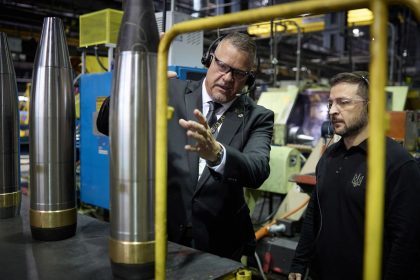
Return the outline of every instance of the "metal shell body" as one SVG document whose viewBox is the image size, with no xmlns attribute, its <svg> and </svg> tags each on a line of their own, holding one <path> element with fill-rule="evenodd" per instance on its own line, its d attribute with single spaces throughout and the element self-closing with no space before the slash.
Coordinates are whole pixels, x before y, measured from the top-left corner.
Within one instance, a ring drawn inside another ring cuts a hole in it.
<svg viewBox="0 0 420 280">
<path fill-rule="evenodd" d="M 118 66 L 114 76 L 113 91 L 110 120 L 110 209 L 111 231 L 110 255 L 113 262 L 127 264 L 145 264 L 154 262 L 154 158 L 155 112 L 156 72 L 156 54 L 149 54 L 142 52 L 127 52 L 122 52 L 118 60 Z M 119 253 L 127 250 L 133 253 L 127 254 Z M 130 246 L 137 247 L 137 250 L 130 250 Z"/>
<path fill-rule="evenodd" d="M 155 168 L 154 164 L 155 150 L 156 77 L 157 49 L 159 38 L 153 6 L 153 2 L 149 0 L 128 0 L 125 4 L 124 16 L 121 23 L 111 95 L 110 120 L 110 218 L 111 225 L 110 240 L 110 256 L 114 277 L 126 279 L 149 279 L 154 277 L 154 202 Z"/>
<path fill-rule="evenodd" d="M 155 82 L 156 54 L 149 54 L 134 52 L 123 52 L 120 57 L 119 62 L 121 66 L 115 75 L 115 86 L 114 90 L 117 94 L 112 98 L 111 125 L 111 158 L 110 165 L 111 173 L 111 222 L 111 237 L 126 241 L 149 241 L 154 239 L 154 216 L 153 212 L 154 198 L 153 194 L 154 170 L 154 127 L 155 113 L 152 109 L 155 105 Z"/>
<path fill-rule="evenodd" d="M 21 200 L 20 183 L 19 143 L 19 122 L 18 99 L 17 88 L 14 68 L 8 45 L 6 34 L 0 31 L 0 218 L 9 218 L 17 216 L 19 213 Z"/>
<path fill-rule="evenodd" d="M 62 23 L 59 18 L 45 18 L 42 33 L 35 60 L 30 101 L 30 220 L 33 238 L 44 240 L 60 240 L 74 235 L 76 227 L 77 217 L 75 187 L 75 106 L 72 79 L 72 71 Z"/>
</svg>

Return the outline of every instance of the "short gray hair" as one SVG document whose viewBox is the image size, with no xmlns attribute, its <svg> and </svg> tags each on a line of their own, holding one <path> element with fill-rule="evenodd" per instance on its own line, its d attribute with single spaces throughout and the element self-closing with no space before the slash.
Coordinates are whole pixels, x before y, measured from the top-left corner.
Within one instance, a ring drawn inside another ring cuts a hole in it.
<svg viewBox="0 0 420 280">
<path fill-rule="evenodd" d="M 228 34 L 221 40 L 230 42 L 233 46 L 242 51 L 248 53 L 248 54 L 253 65 L 255 65 L 257 47 L 255 41 L 248 35 L 243 33 L 237 32 L 233 32 Z"/>
</svg>

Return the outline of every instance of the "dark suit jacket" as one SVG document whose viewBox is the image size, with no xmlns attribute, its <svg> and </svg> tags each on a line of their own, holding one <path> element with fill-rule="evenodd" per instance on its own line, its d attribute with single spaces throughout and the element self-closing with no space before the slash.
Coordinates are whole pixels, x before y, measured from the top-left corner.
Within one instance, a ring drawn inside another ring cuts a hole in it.
<svg viewBox="0 0 420 280">
<path fill-rule="evenodd" d="M 228 258 L 238 259 L 246 246 L 256 240 L 249 214 L 249 210 L 244 200 L 243 187 L 258 188 L 269 175 L 269 157 L 274 118 L 273 112 L 255 104 L 247 95 L 239 96 L 225 114 L 225 119 L 220 129 L 217 139 L 226 149 L 226 162 L 223 174 L 219 174 L 205 167 L 202 175 L 198 181 L 198 172 L 199 158 L 197 154 L 185 151 L 184 146 L 196 142 L 187 137 L 186 132 L 178 123 L 180 118 L 187 120 L 197 120 L 193 114 L 193 109 L 202 109 L 202 82 L 185 81 L 170 79 L 169 84 L 169 105 L 175 109 L 173 118 L 168 123 L 168 236 L 171 241 L 182 243 L 182 237 L 188 224 L 192 225 L 192 234 L 196 248 L 205 251 Z"/>
</svg>

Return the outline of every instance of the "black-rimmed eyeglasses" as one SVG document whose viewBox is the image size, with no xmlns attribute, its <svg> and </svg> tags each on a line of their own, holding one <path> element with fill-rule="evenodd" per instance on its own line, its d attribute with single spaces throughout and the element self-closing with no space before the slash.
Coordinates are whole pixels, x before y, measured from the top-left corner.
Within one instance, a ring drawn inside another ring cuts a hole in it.
<svg viewBox="0 0 420 280">
<path fill-rule="evenodd" d="M 242 81 L 248 77 L 250 73 L 249 71 L 245 71 L 237 69 L 232 67 L 220 60 L 214 55 L 216 54 L 212 54 L 213 59 L 214 57 L 215 65 L 216 65 L 219 72 L 226 74 L 230 72 L 231 72 L 234 79 L 238 81 Z"/>
</svg>

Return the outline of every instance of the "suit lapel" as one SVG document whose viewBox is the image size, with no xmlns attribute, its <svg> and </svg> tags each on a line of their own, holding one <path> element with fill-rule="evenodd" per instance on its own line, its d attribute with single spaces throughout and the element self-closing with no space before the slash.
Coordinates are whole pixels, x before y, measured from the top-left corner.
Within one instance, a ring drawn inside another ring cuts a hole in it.
<svg viewBox="0 0 420 280">
<path fill-rule="evenodd" d="M 200 83 L 195 82 L 191 82 L 188 87 L 186 93 L 185 97 L 186 111 L 187 120 L 195 120 L 195 117 L 193 113 L 194 109 L 202 110 L 202 81 L 198 82 Z M 191 152 L 187 152 L 188 156 L 188 161 L 190 172 L 191 179 L 194 183 L 197 182 L 198 174 L 198 170 L 199 158 L 197 153 Z M 195 145 L 195 141 L 188 137 L 187 144 L 191 145 Z"/>
<path fill-rule="evenodd" d="M 244 121 L 244 114 L 243 109 L 245 107 L 241 107 L 241 102 L 235 102 L 229 109 L 225 114 L 225 119 L 220 130 L 218 135 L 217 140 L 222 143 L 230 144 L 234 136 L 236 135 L 237 131 L 241 125 Z"/>
<path fill-rule="evenodd" d="M 244 119 L 245 114 L 244 111 L 246 109 L 243 102 L 243 98 L 238 98 L 231 106 L 225 114 L 225 119 L 222 125 L 218 134 L 217 139 L 220 143 L 228 145 L 230 144 L 233 138 L 237 133 L 238 130 L 245 120 Z M 208 168 L 204 168 L 203 174 L 198 182 L 195 193 L 197 193 L 210 176 L 210 172 Z"/>
</svg>

